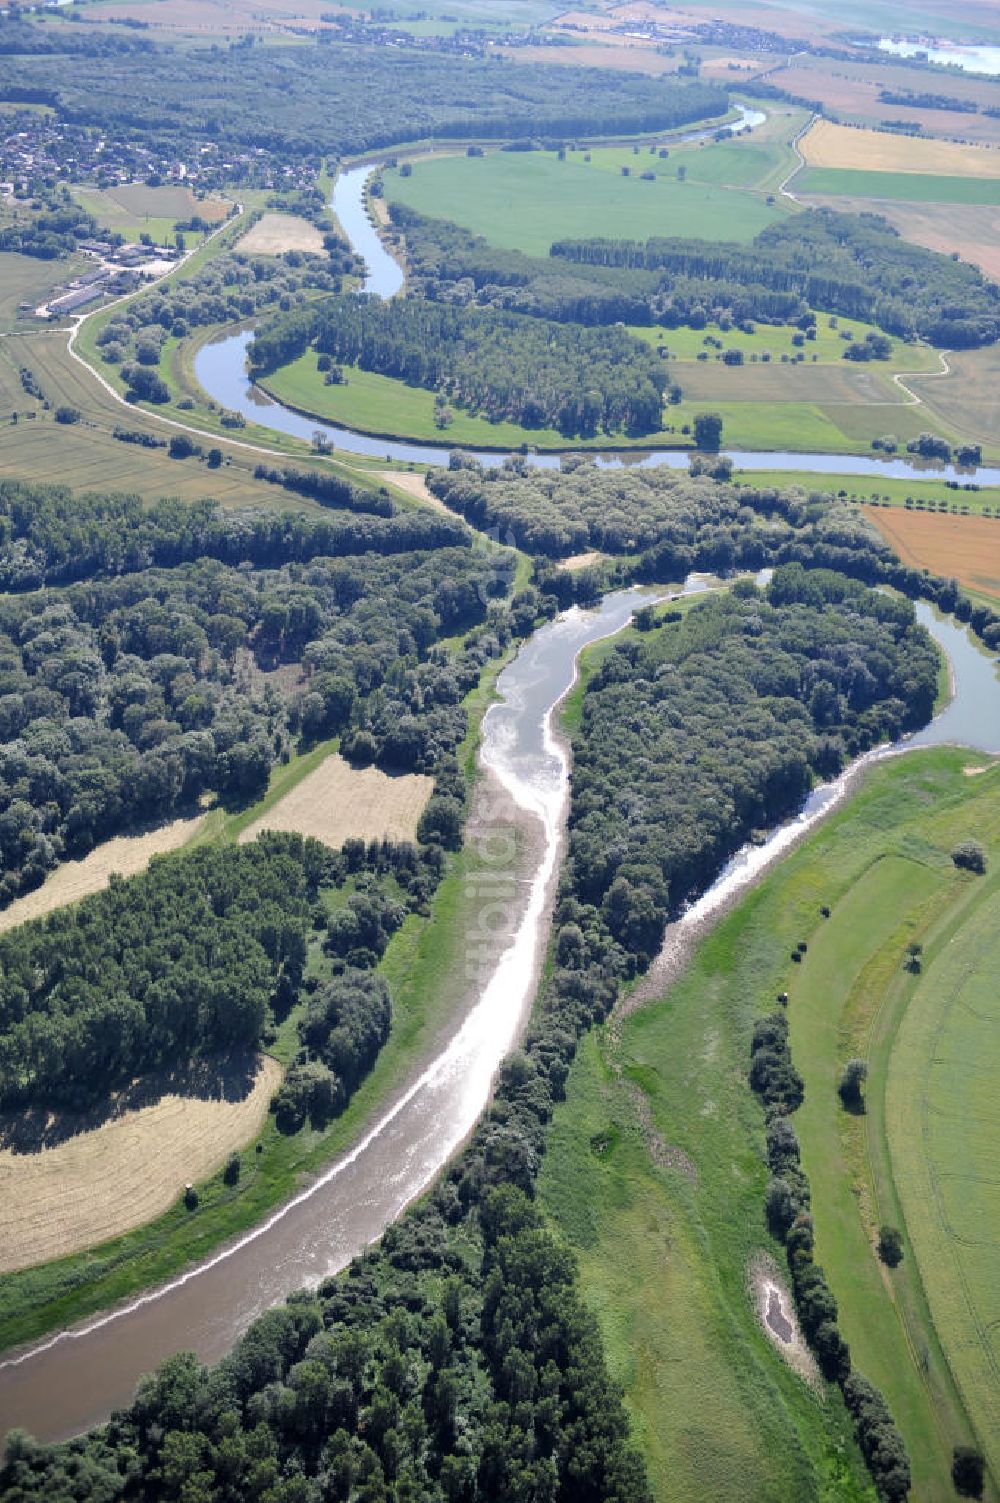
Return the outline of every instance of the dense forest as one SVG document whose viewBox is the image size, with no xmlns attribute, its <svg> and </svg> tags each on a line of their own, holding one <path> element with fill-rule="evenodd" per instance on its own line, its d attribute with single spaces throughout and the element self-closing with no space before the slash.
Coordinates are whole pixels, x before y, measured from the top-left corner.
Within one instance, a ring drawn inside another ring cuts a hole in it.
<svg viewBox="0 0 1000 1503">
<path fill-rule="evenodd" d="M 560 919 L 576 926 L 571 939 L 559 930 L 559 952 L 580 952 L 579 967 L 608 962 L 628 975 L 656 953 L 667 913 L 707 884 L 723 859 L 756 830 L 797 809 L 815 776 L 828 777 L 869 746 L 926 723 L 932 713 L 938 673 L 938 654 L 926 631 L 916 624 L 912 603 L 824 570 L 805 571 L 797 564 L 778 568 L 766 592 L 744 582 L 684 613 L 682 619 L 625 643 L 607 658 L 588 684 L 580 732 L 573 742 L 573 790 L 566 886 L 574 897 L 561 908 Z"/>
<path fill-rule="evenodd" d="M 531 1202 L 548 1119 L 561 1094 L 580 1033 L 610 1010 L 620 979 L 649 957 L 670 904 L 711 873 L 736 837 L 711 815 L 717 806 L 734 812 L 744 829 L 789 807 L 830 752 L 876 739 L 908 716 L 898 693 L 916 694 L 914 714 L 933 698 L 937 656 L 906 605 L 831 576 L 816 576 L 816 599 L 794 600 L 799 575 L 791 570 L 767 597 L 748 586 L 695 607 L 682 622 L 657 628 L 613 653 L 588 689 L 575 749 L 571 862 L 559 897 L 554 960 L 523 1049 L 505 1063 L 491 1107 L 465 1150 L 430 1196 L 343 1274 L 258 1320 L 229 1357 L 209 1370 L 185 1354 L 169 1360 L 108 1427 L 63 1447 L 42 1447 L 15 1435 L 0 1484 L 11 1503 L 44 1497 L 242 1499 L 253 1494 L 286 1503 L 423 1498 L 438 1503 L 649 1503 L 641 1462 L 630 1447 L 619 1394 L 609 1382 L 594 1322 L 579 1303 L 572 1262 L 541 1226 Z M 594 891 L 582 847 L 605 821 L 615 825 L 606 885 Z M 668 785 L 680 787 L 681 808 L 708 813 L 707 838 L 697 818 L 662 819 Z M 692 733 L 709 748 L 693 784 Z M 733 735 L 733 695 L 753 737 Z M 686 726 L 671 711 L 681 694 Z"/>
<path fill-rule="evenodd" d="M 338 557 L 444 548 L 471 548 L 472 536 L 462 523 L 418 508 L 397 512 L 384 490 L 374 491 L 342 481 L 331 473 L 283 467 L 272 472 L 280 485 L 286 476 L 321 476 L 325 503 L 342 514 L 323 517 L 249 509 L 225 511 L 210 500 L 193 504 L 167 499 L 148 502 L 132 493 L 75 493 L 65 486 L 44 486 L 0 478 L 0 590 L 17 592 L 97 577 L 112 577 L 209 558 L 235 566 L 242 564 L 269 567 L 308 562 L 319 556 Z M 307 490 L 306 480 L 289 488 Z M 352 510 L 373 515 L 345 515 Z"/>
<path fill-rule="evenodd" d="M 287 363 L 311 347 L 330 362 L 377 372 L 437 392 L 448 402 L 493 421 L 511 421 L 529 428 L 553 427 L 567 437 L 591 437 L 600 432 L 638 434 L 660 430 L 664 393 L 670 383 L 662 362 L 650 347 L 621 328 L 597 331 L 573 325 L 549 323 L 502 311 L 461 309 L 410 297 L 389 302 L 373 296 L 341 296 L 278 318 L 258 331 L 248 353 L 253 367 L 259 374 Z"/>
<path fill-rule="evenodd" d="M 318 842 L 270 833 L 251 845 L 201 849 L 190 855 L 162 857 L 132 881 L 115 880 L 108 889 L 0 936 L 0 1108 L 82 1108 L 101 1103 L 140 1074 L 257 1046 L 272 1011 L 285 1010 L 297 991 L 305 960 L 310 900 L 315 898 L 327 854 Z"/>
<path fill-rule="evenodd" d="M 479 528 L 495 528 L 530 553 L 556 559 L 595 548 L 615 555 L 650 550 L 663 568 L 659 575 L 643 568 L 643 577 L 656 580 L 681 579 L 693 569 L 724 571 L 735 566 L 757 568 L 781 558 L 782 547 L 799 548 L 816 538 L 841 536 L 853 550 L 872 549 L 889 559 L 894 557 L 860 515 L 842 504 L 809 500 L 803 493 L 719 482 L 707 475 L 658 467 L 602 467 L 585 456 L 564 457 L 560 469 L 535 467 L 519 456 L 499 466 L 490 467 L 460 453 L 454 453 L 448 469 L 431 470 L 428 483 L 435 496 Z"/>
<path fill-rule="evenodd" d="M 110 546 L 120 567 L 129 542 L 115 524 L 132 517 L 139 529 L 136 550 L 179 554 L 173 568 L 160 566 L 35 593 L 9 594 L 0 604 L 0 902 L 41 881 L 52 864 L 134 824 L 191 808 L 206 791 L 239 803 L 261 795 L 274 762 L 287 756 L 295 739 L 337 735 L 359 761 L 434 773 L 465 734 L 463 699 L 486 661 L 507 642 L 518 618 L 502 602 L 510 583 L 509 554 L 453 546 L 357 556 L 348 563 L 301 547 L 304 533 L 283 517 L 271 537 L 272 568 L 237 567 L 247 555 L 239 519 L 206 507 L 199 509 L 166 506 L 146 512 L 122 499 L 79 501 L 74 524 L 88 535 L 92 561 Z M 7 487 L 12 532 L 27 518 L 39 563 L 67 499 L 67 493 Z M 212 558 L 211 537 L 236 544 L 232 564 Z M 468 633 L 458 651 L 436 648 L 439 638 Z M 72 539 L 62 534 L 54 542 L 60 554 Z M 171 525 L 183 522 L 185 547 Z M 23 536 L 9 545 L 23 555 Z"/>
<path fill-rule="evenodd" d="M 814 309 L 873 322 L 888 333 L 904 338 L 918 336 L 940 346 L 962 348 L 991 343 L 1000 335 L 1000 287 L 967 262 L 906 242 L 886 220 L 874 214 L 848 215 L 824 208 L 793 215 L 761 231 L 751 247 L 676 239 L 652 239 L 645 243 L 609 239 L 562 241 L 552 246 L 552 255 L 570 262 L 666 271 L 674 277 L 704 278 L 730 286 L 757 287 L 802 298 Z"/>
<path fill-rule="evenodd" d="M 336 44 L 270 48 L 143 45 L 141 68 L 129 51 L 100 53 L 74 43 L 69 27 L 56 34 L 69 37 L 73 56 L 0 52 L 0 99 L 24 96 L 24 89 L 52 101 L 65 121 L 94 127 L 152 147 L 168 158 L 184 155 L 201 140 L 210 139 L 224 149 L 257 148 L 293 160 L 365 152 L 388 144 L 432 136 L 444 138 L 595 135 L 663 130 L 727 112 L 728 98 L 723 88 L 695 82 L 617 74 L 603 70 L 509 63 L 497 55 L 488 60 Z"/>
</svg>

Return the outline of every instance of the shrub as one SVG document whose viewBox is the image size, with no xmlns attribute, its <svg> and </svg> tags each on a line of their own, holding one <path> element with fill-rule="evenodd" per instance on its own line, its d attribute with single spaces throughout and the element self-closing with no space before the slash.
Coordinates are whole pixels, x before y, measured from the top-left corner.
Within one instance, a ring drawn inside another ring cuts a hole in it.
<svg viewBox="0 0 1000 1503">
<path fill-rule="evenodd" d="M 959 843 L 952 851 L 951 856 L 956 867 L 968 870 L 980 875 L 985 874 L 986 868 L 986 855 L 984 850 L 976 841 L 966 840 Z"/>
<path fill-rule="evenodd" d="M 976 1448 L 964 1445 L 954 1447 L 951 1473 L 956 1492 L 965 1497 L 982 1498 L 985 1478 L 985 1465 L 983 1456 Z"/>
<path fill-rule="evenodd" d="M 903 1257 L 903 1247 L 901 1234 L 898 1229 L 888 1225 L 884 1225 L 880 1228 L 878 1244 L 878 1256 L 885 1265 L 891 1268 L 898 1266 Z"/>
</svg>

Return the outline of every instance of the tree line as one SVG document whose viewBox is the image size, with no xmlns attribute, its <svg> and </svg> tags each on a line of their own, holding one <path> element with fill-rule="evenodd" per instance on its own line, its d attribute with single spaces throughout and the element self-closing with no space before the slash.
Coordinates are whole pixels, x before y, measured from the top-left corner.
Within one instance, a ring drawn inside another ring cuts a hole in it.
<svg viewBox="0 0 1000 1503">
<path fill-rule="evenodd" d="M 806 211 L 763 229 L 750 247 L 689 240 L 652 238 L 647 242 L 605 239 L 557 241 L 551 255 L 573 262 L 654 270 L 795 294 L 812 308 L 867 321 L 900 338 L 920 337 L 938 346 L 961 348 L 993 343 L 1000 333 L 1000 288 L 970 264 L 907 242 L 883 217 L 872 214 L 851 215 L 824 208 Z"/>
<path fill-rule="evenodd" d="M 8 595 L 0 604 L 0 903 L 39 883 L 58 859 L 85 854 L 97 842 L 136 824 L 192 808 L 206 791 L 241 804 L 261 795 L 273 765 L 298 741 L 336 735 L 355 760 L 436 774 L 466 732 L 465 694 L 523 621 L 504 601 L 511 577 L 508 554 L 443 546 L 420 552 L 361 555 L 350 564 L 311 553 L 307 570 L 292 562 L 270 569 L 231 566 L 208 557 L 34 593 Z M 264 675 L 283 664 L 298 667 L 291 689 L 279 694 Z M 53 499 L 53 523 L 63 499 L 42 494 L 31 527 L 39 528 L 46 499 Z M 439 639 L 465 633 L 459 649 L 438 649 Z M 31 505 L 31 494 L 13 493 L 14 508 Z M 122 511 L 112 503 L 102 520 L 112 524 Z M 210 528 L 215 510 L 202 510 L 202 519 Z"/>
<path fill-rule="evenodd" d="M 660 430 L 664 394 L 671 382 L 655 352 L 621 327 L 598 332 L 574 325 L 550 323 L 495 309 L 462 309 L 415 298 L 387 301 L 371 296 L 331 298 L 260 327 L 248 352 L 252 367 L 259 372 L 273 370 L 302 355 L 310 347 L 333 362 L 375 372 L 438 392 L 445 401 L 495 422 L 510 421 L 528 428 L 551 427 L 568 437 L 591 437 L 600 432 L 639 434 Z"/>
</svg>

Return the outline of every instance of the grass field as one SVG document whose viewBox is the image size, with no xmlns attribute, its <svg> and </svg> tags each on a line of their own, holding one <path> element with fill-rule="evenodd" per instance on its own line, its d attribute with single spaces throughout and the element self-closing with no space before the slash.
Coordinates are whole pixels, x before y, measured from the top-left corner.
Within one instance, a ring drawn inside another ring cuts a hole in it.
<svg viewBox="0 0 1000 1503">
<path fill-rule="evenodd" d="M 416 163 L 409 178 L 401 178 L 397 169 L 385 174 L 385 198 L 402 201 L 426 214 L 451 220 L 485 236 L 493 244 L 545 256 L 554 240 L 605 234 L 641 239 L 662 234 L 748 242 L 768 224 L 781 217 L 783 209 L 767 204 L 763 193 L 725 185 L 721 177 L 734 172 L 744 184 L 772 170 L 778 147 L 764 149 L 749 142 L 671 151 L 666 163 L 642 148 L 637 156 L 628 148 L 595 148 L 588 163 L 583 152 L 568 152 L 563 162 L 552 152 L 513 153 L 489 152 L 484 157 L 444 156 Z M 687 181 L 676 179 L 679 165 L 687 170 Z M 655 172 L 655 181 L 642 181 L 641 172 Z M 629 168 L 629 178 L 621 176 L 621 167 Z"/>
<path fill-rule="evenodd" d="M 1000 204 L 1000 179 L 923 174 L 914 172 L 890 172 L 818 167 L 808 169 L 796 178 L 793 186 L 797 195 L 842 196 L 920 202 L 994 206 Z"/>
<path fill-rule="evenodd" d="M 101 1125 L 63 1120 L 63 1129 L 71 1135 L 52 1146 L 28 1153 L 0 1147 L 0 1273 L 9 1273 L 89 1248 L 150 1221 L 164 1212 L 180 1197 L 186 1184 L 208 1178 L 235 1151 L 257 1137 L 283 1073 L 276 1060 L 264 1057 L 245 1070 L 229 1070 L 240 1079 L 208 1087 L 199 1079 L 145 1080 L 143 1094 L 154 1098 L 151 1104 L 125 1107 Z"/>
<path fill-rule="evenodd" d="M 56 284 L 70 281 L 89 265 L 84 256 L 48 261 L 11 252 L 0 252 L 0 331 L 43 327 L 34 316 L 33 309 L 46 301 Z M 23 302 L 31 303 L 31 311 L 21 311 L 18 306 Z"/>
<path fill-rule="evenodd" d="M 415 841 L 418 821 L 433 788 L 433 778 L 415 774 L 391 776 L 374 767 L 355 769 L 333 752 L 265 813 L 244 828 L 238 837 L 240 844 L 253 839 L 265 829 L 294 832 L 314 837 L 337 849 L 348 839 Z"/>
<path fill-rule="evenodd" d="M 984 1447 L 994 1479 L 1000 1474 L 1000 1119 L 995 1090 L 999 1015 L 996 979 L 1000 968 L 1000 888 L 995 875 L 990 883 L 972 882 L 960 915 L 944 930 L 907 1007 L 890 1063 L 886 1097 L 886 1115 L 894 1179 L 911 1246 L 922 1273 L 930 1307 L 943 1347 Z M 990 831 L 996 851 L 1000 831 L 995 817 Z M 967 825 L 982 839 L 981 823 Z"/>
<path fill-rule="evenodd" d="M 1000 153 L 979 147 L 894 133 L 851 128 L 819 118 L 799 143 L 799 149 L 811 168 L 862 170 L 866 172 L 940 175 L 950 177 L 1000 179 Z"/>
<path fill-rule="evenodd" d="M 306 413 L 362 431 L 397 435 L 449 447 L 465 445 L 501 449 L 527 444 L 540 450 L 575 448 L 609 450 L 690 445 L 690 430 L 697 414 L 709 407 L 723 415 L 723 447 L 852 453 L 869 451 L 871 439 L 890 432 L 906 441 L 929 425 L 923 409 L 905 404 L 888 381 L 867 372 L 760 365 L 734 369 L 720 364 L 691 364 L 678 374 L 686 399 L 666 409 L 662 432 L 631 440 L 621 435 L 603 436 L 581 442 L 568 440 L 554 429 L 526 429 L 511 423 L 493 423 L 455 408 L 454 422 L 444 431 L 435 426 L 433 393 L 392 378 L 352 369 L 344 386 L 325 386 L 312 351 L 267 376 L 261 385 L 276 398 Z"/>
<path fill-rule="evenodd" d="M 629 326 L 629 332 L 657 347 L 664 346 L 672 358 L 687 362 L 697 360 L 698 354 L 707 353 L 710 365 L 721 361 L 721 356 L 713 341 L 719 341 L 724 349 L 739 349 L 746 360 L 769 351 L 773 363 L 780 363 L 783 354 L 793 359 L 800 350 L 791 342 L 799 327 L 791 324 L 757 324 L 752 335 L 734 327 L 724 331 L 711 321 L 701 330 L 689 327 Z M 844 349 L 851 340 L 863 341 L 869 332 L 878 332 L 874 326 L 859 320 L 840 319 L 818 312 L 815 339 L 806 341 L 801 348 L 806 364 L 812 365 L 814 356 L 820 365 L 834 364 L 843 369 L 851 367 L 843 358 Z M 923 344 L 910 344 L 894 339 L 892 358 L 870 367 L 878 373 L 900 370 L 936 370 L 939 364 L 936 351 Z"/>
<path fill-rule="evenodd" d="M 805 984 L 851 992 L 879 915 L 895 945 L 907 902 L 937 891 L 961 897 L 970 885 L 948 861 L 949 841 L 1000 812 L 1000 774 L 964 777 L 971 754 L 943 749 L 895 760 L 873 770 L 861 791 L 776 869 L 700 943 L 684 977 L 622 1024 L 619 1043 L 607 1026 L 584 1042 L 569 1078 L 566 1103 L 556 1111 L 540 1189 L 543 1205 L 579 1259 L 585 1294 L 596 1314 L 650 1466 L 657 1500 L 847 1499 L 861 1495 L 836 1400 L 819 1407 L 768 1346 L 759 1330 L 747 1287 L 747 1264 L 771 1245 L 763 1220 L 763 1121 L 746 1084 L 751 1024 L 778 990 L 790 989 L 795 1060 L 807 1076 L 807 1105 L 828 1106 L 843 1046 L 833 1005 L 812 1007 Z M 891 1287 L 881 1279 L 851 1184 L 828 1169 L 841 1149 L 822 1112 L 825 1136 L 799 1113 L 818 1222 L 818 1258 L 827 1270 L 858 1365 L 883 1386 L 914 1463 L 914 1497 L 925 1503 L 954 1498 L 947 1473 L 953 1442 L 971 1439 L 968 1421 L 930 1324 L 919 1325 L 920 1303 L 902 1305 L 896 1274 Z M 807 965 L 790 978 L 789 951 L 801 938 L 809 941 Z M 894 893 L 865 885 L 874 861 L 897 883 Z M 835 917 L 824 926 L 818 907 L 826 901 Z M 898 1308 L 917 1324 L 904 1329 Z"/>
<path fill-rule="evenodd" d="M 96 219 L 100 228 L 121 234 L 129 241 L 137 240 L 140 233 L 149 233 L 156 244 L 173 244 L 175 236 L 174 223 L 197 215 L 212 225 L 226 218 L 231 204 L 216 198 L 198 199 L 189 188 L 178 186 L 150 187 L 143 184 L 125 184 L 113 188 L 73 187 L 71 191 L 76 201 Z M 197 243 L 201 232 L 186 232 L 185 245 Z"/>
<path fill-rule="evenodd" d="M 962 517 L 944 516 L 916 510 L 869 508 L 866 513 L 905 564 L 956 580 L 978 594 L 1000 599 L 1000 520 L 974 516 Z"/>
</svg>

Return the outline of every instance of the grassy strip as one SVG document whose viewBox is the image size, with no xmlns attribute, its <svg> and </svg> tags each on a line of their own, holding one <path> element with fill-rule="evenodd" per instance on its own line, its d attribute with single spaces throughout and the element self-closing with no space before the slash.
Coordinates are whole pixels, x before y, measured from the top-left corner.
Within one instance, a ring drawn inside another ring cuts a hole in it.
<svg viewBox="0 0 1000 1503">
<path fill-rule="evenodd" d="M 930 861 L 931 881 L 950 865 L 937 844 L 957 809 L 996 795 L 997 779 L 964 778 L 970 753 L 940 749 L 894 760 L 873 770 L 860 793 L 809 838 L 702 941 L 682 979 L 620 1026 L 600 1029 L 582 1047 L 568 1082 L 567 1101 L 557 1110 L 540 1186 L 541 1201 L 579 1258 L 584 1291 L 595 1310 L 661 1499 L 848 1498 L 866 1496 L 838 1397 L 821 1409 L 762 1337 L 747 1291 L 748 1264 L 763 1250 L 784 1261 L 763 1224 L 763 1118 L 746 1085 L 752 1022 L 779 990 L 792 989 L 793 1055 L 807 1079 L 807 1108 L 828 1086 L 812 1082 L 814 1051 L 845 1045 L 827 1008 L 809 1010 L 800 995 L 803 978 L 787 959 L 796 942 L 807 938 L 811 962 L 821 903 L 841 904 L 880 855 L 901 853 L 905 870 Z M 863 1372 L 874 1365 L 873 1352 L 887 1357 L 870 1375 L 881 1384 L 914 1458 L 914 1497 L 937 1498 L 953 1441 L 970 1436 L 960 1405 L 951 1404 L 935 1419 L 936 1395 L 912 1352 L 937 1342 L 932 1325 L 913 1337 L 877 1271 L 857 1201 L 835 1172 L 836 1135 L 817 1134 L 801 1111 L 796 1120 L 819 1214 L 817 1254 L 841 1303 L 842 1324 Z M 848 910 L 843 951 L 823 967 L 817 938 L 816 976 L 853 978 Z M 854 1303 L 860 1267 L 868 1286 L 864 1308 Z M 893 934 L 901 919 L 891 904 L 879 908 Z M 829 1229 L 837 1216 L 851 1232 L 840 1239 Z M 908 1259 L 900 1272 L 920 1281 L 914 1260 Z"/>
<path fill-rule="evenodd" d="M 993 179 L 917 173 L 810 167 L 794 182 L 797 194 L 861 197 L 895 201 L 986 205 L 1000 205 L 1000 179 Z"/>
<path fill-rule="evenodd" d="M 840 495 L 849 500 L 872 502 L 901 507 L 909 500 L 917 503 L 916 509 L 931 509 L 928 503 L 935 502 L 934 510 L 948 509 L 978 515 L 1000 509 L 1000 487 L 985 486 L 976 492 L 950 489 L 943 480 L 829 474 L 816 471 L 796 471 L 736 470 L 735 475 L 740 482 L 750 485 L 785 488 L 795 486 L 814 492 Z"/>
</svg>

